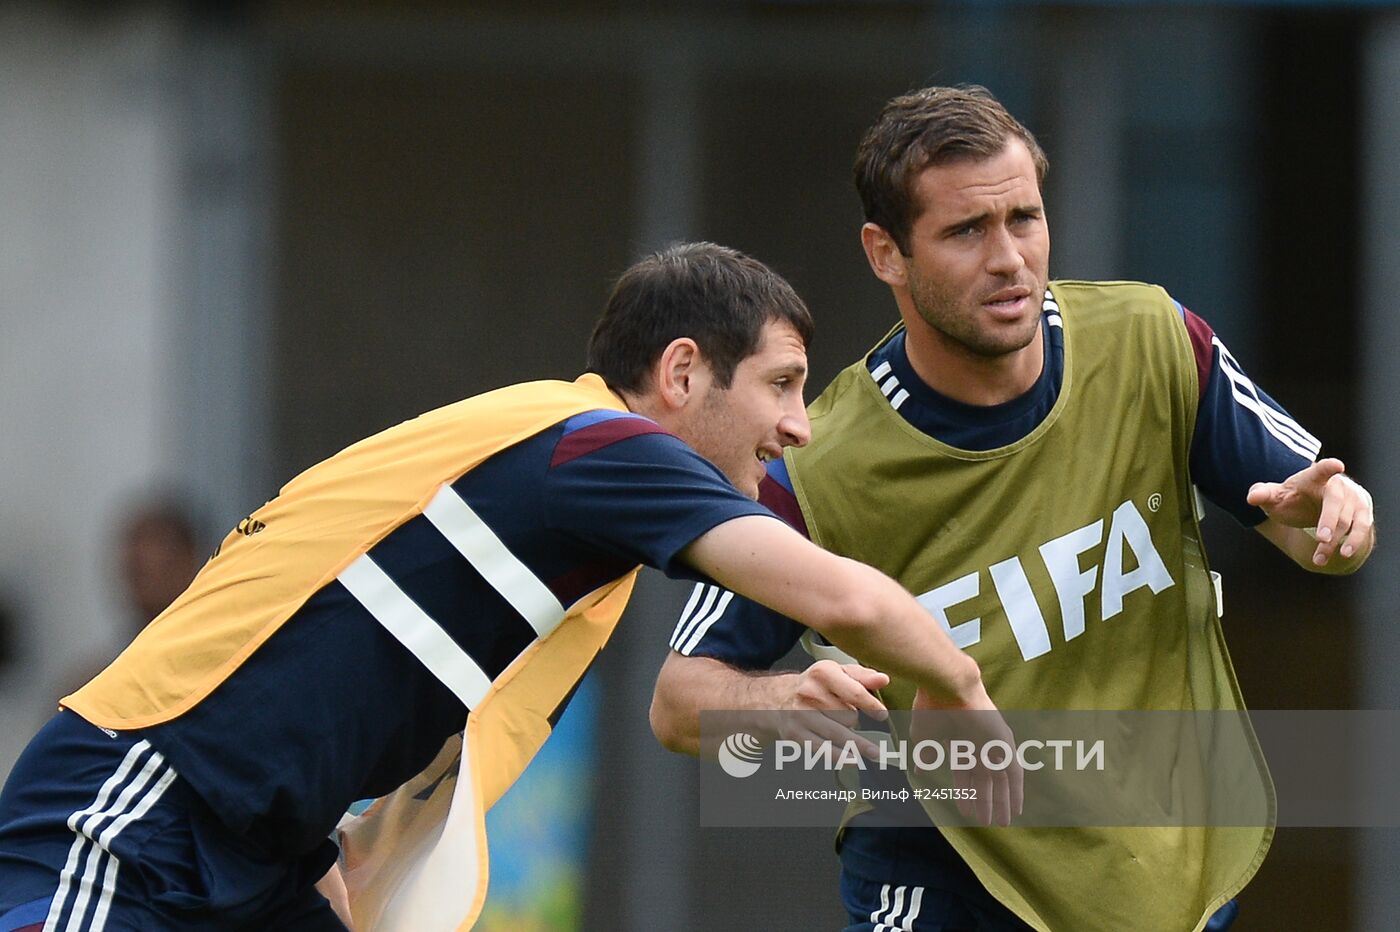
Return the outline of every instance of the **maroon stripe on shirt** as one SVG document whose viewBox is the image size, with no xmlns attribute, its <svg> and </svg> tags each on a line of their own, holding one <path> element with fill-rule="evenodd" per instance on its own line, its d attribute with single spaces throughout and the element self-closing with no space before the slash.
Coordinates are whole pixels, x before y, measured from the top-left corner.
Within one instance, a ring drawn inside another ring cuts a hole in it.
<svg viewBox="0 0 1400 932">
<path fill-rule="evenodd" d="M 618 560 L 600 560 L 583 564 L 549 581 L 547 585 L 564 608 L 568 608 L 579 599 L 603 585 L 620 578 L 633 569 L 637 564 Z"/>
<path fill-rule="evenodd" d="M 795 495 L 770 476 L 765 476 L 759 487 L 759 502 L 773 512 L 805 537 L 810 538 L 810 534 Z"/>
<path fill-rule="evenodd" d="M 1198 377 L 1199 398 L 1204 398 L 1211 374 L 1214 349 L 1212 343 L 1214 333 L 1209 324 L 1189 310 L 1182 307 L 1184 320 L 1192 346 Z"/>
<path fill-rule="evenodd" d="M 565 434 L 556 446 L 550 464 L 551 469 L 620 441 L 645 434 L 670 434 L 656 423 L 642 417 L 619 417 L 600 422 Z"/>
</svg>

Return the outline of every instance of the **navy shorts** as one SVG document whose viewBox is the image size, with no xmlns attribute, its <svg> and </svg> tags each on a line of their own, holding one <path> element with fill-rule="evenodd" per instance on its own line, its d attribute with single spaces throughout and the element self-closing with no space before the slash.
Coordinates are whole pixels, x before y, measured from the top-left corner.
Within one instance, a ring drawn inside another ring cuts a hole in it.
<svg viewBox="0 0 1400 932">
<path fill-rule="evenodd" d="M 865 878 L 843 868 L 841 875 L 841 897 L 851 922 L 843 932 L 1028 932 L 1031 928 L 981 887 L 967 895 L 935 887 L 891 884 Z"/>
<path fill-rule="evenodd" d="M 332 844 L 290 861 L 259 851 L 232 834 L 155 749 L 137 734 L 107 732 L 64 710 L 40 731 L 16 764 L 0 796 L 0 932 L 64 932 L 293 929 L 314 932 L 343 932 L 345 928 L 313 885 L 336 859 Z"/>
<path fill-rule="evenodd" d="M 884 883 L 866 879 L 843 868 L 841 876 L 841 897 L 851 922 L 843 932 L 1029 932 L 1030 927 L 982 888 L 967 895 L 938 888 Z M 1232 900 L 1215 913 L 1204 928 L 1204 932 L 1222 932 L 1232 924 L 1239 911 L 1237 902 Z"/>
</svg>

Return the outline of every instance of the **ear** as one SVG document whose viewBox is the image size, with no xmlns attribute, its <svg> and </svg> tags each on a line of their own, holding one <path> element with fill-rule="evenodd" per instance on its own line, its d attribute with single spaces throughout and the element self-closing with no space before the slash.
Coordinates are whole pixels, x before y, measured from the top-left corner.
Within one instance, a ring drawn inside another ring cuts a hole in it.
<svg viewBox="0 0 1400 932">
<path fill-rule="evenodd" d="M 868 222 L 861 227 L 861 241 L 869 264 L 876 277 L 892 287 L 901 288 L 907 285 L 906 257 L 902 253 L 892 237 L 879 225 Z"/>
<path fill-rule="evenodd" d="M 665 408 L 671 411 L 678 411 L 704 390 L 709 378 L 709 370 L 694 339 L 683 337 L 672 341 L 663 351 L 654 369 L 657 400 Z"/>
</svg>

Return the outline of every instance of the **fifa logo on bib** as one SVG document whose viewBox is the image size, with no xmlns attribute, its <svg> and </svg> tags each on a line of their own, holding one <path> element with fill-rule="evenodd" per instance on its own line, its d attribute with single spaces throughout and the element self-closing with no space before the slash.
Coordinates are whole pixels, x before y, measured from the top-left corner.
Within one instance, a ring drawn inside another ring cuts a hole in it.
<svg viewBox="0 0 1400 932">
<path fill-rule="evenodd" d="M 719 748 L 717 757 L 722 768 L 730 777 L 743 778 L 751 776 L 759 769 L 762 757 L 762 746 L 758 739 L 748 733 L 738 732 L 727 737 Z"/>
</svg>

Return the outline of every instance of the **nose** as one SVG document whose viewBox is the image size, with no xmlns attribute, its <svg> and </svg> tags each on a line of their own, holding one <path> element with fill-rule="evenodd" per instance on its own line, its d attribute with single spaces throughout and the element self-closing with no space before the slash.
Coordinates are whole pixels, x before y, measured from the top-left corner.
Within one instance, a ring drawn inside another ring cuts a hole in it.
<svg viewBox="0 0 1400 932">
<path fill-rule="evenodd" d="M 988 240 L 989 254 L 987 260 L 987 268 L 990 273 L 1000 276 L 1015 274 L 1027 265 L 1025 259 L 1021 252 L 1017 238 L 1006 227 L 1000 226 Z"/>
<path fill-rule="evenodd" d="M 784 446 L 805 446 L 811 439 L 810 423 L 805 406 L 799 396 L 795 404 L 786 405 L 778 426 L 780 441 Z"/>
</svg>

